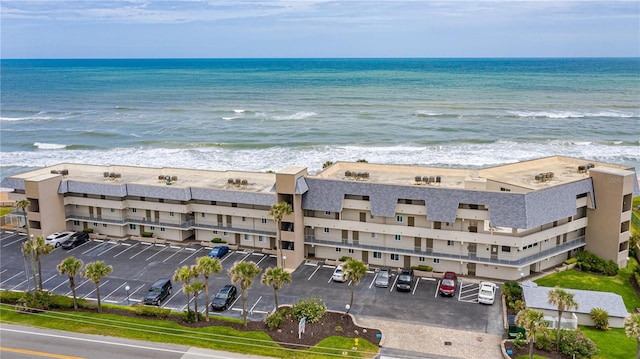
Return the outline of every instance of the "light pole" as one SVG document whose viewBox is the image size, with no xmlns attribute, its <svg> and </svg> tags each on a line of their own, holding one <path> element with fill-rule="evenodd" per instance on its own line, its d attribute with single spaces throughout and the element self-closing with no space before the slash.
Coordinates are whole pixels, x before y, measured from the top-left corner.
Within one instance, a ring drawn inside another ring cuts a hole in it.
<svg viewBox="0 0 640 359">
<path fill-rule="evenodd" d="M 130 297 L 129 293 L 130 287 L 128 284 L 125 286 L 125 290 L 127 294 L 127 305 L 130 305 Z"/>
<path fill-rule="evenodd" d="M 350 306 L 351 305 L 347 304 L 345 306 L 346 312 L 345 310 L 345 315 L 349 313 L 350 307 Z"/>
<path fill-rule="evenodd" d="M 525 274 L 522 272 L 520 273 L 521 279 L 521 283 L 525 282 L 524 281 Z"/>
<path fill-rule="evenodd" d="M 282 257 L 283 263 L 283 269 L 287 268 L 286 267 L 286 256 L 283 255 Z"/>
</svg>

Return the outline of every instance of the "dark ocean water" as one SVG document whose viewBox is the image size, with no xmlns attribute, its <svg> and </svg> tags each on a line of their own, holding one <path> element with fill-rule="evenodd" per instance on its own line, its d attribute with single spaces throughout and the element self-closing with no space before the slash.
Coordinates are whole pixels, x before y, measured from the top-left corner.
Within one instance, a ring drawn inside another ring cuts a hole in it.
<svg viewBox="0 0 640 359">
<path fill-rule="evenodd" d="M 455 167 L 481 167 L 553 155 L 564 155 L 633 166 L 640 171 L 640 58 L 621 59 L 163 59 L 99 60 L 1 60 L 0 118 L 1 176 L 62 162 L 250 170 L 278 170 L 288 165 L 302 165 L 318 171 L 325 161 L 365 159 L 370 162 Z"/>
</svg>

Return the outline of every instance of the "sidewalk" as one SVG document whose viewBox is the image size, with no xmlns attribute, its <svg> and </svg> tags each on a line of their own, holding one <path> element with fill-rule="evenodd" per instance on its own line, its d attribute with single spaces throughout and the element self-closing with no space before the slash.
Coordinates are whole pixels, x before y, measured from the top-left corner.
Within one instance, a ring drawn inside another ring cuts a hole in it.
<svg viewBox="0 0 640 359">
<path fill-rule="evenodd" d="M 380 329 L 382 333 L 381 347 L 385 348 L 381 352 L 384 358 L 457 358 L 464 359 L 468 358 L 483 359 L 502 359 L 500 347 L 502 336 L 456 330 L 438 327 L 427 326 L 411 323 L 358 316 L 355 321 L 361 326 Z"/>
</svg>

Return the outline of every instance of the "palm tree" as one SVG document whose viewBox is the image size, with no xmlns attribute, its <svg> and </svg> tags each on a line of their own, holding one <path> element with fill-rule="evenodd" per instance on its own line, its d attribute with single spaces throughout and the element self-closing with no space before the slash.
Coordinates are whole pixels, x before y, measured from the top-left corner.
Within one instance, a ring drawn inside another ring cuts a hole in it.
<svg viewBox="0 0 640 359">
<path fill-rule="evenodd" d="M 211 274 L 218 273 L 222 270 L 222 268 L 220 260 L 216 258 L 211 258 L 207 256 L 197 258 L 197 265 L 196 263 L 197 272 L 203 275 L 205 279 L 204 283 L 205 287 L 206 315 L 206 321 L 209 321 L 209 278 Z"/>
<path fill-rule="evenodd" d="M 354 294 L 354 290 L 355 286 L 359 285 L 360 281 L 367 271 L 367 265 L 360 261 L 355 259 L 350 258 L 344 263 L 343 268 L 344 274 L 346 279 L 351 281 L 351 295 L 349 309 L 347 309 L 347 314 L 353 303 Z"/>
<path fill-rule="evenodd" d="M 255 277 L 259 274 L 261 270 L 257 264 L 251 261 L 247 262 L 235 262 L 232 268 L 228 271 L 228 275 L 229 275 L 233 283 L 240 282 L 243 312 L 243 323 L 246 327 L 247 324 L 246 319 L 246 312 L 247 292 L 252 284 Z"/>
<path fill-rule="evenodd" d="M 281 288 L 285 283 L 291 283 L 291 274 L 285 270 L 281 267 L 271 267 L 266 269 L 261 278 L 261 283 L 266 285 L 273 286 L 274 292 L 275 304 L 275 308 L 277 312 L 278 307 L 278 303 L 277 290 Z"/>
<path fill-rule="evenodd" d="M 198 297 L 200 293 L 201 293 L 205 286 L 204 282 L 198 281 L 194 281 L 190 286 L 191 293 L 193 294 L 194 298 L 195 323 L 196 322 L 198 322 L 199 313 L 198 310 Z"/>
<path fill-rule="evenodd" d="M 544 314 L 542 312 L 529 308 L 519 311 L 516 317 L 516 324 L 520 327 L 526 329 L 526 334 L 529 345 L 529 358 L 532 359 L 533 357 L 533 344 L 535 343 L 535 339 L 536 331 L 541 328 L 547 326 L 547 323 L 543 319 Z"/>
<path fill-rule="evenodd" d="M 578 303 L 574 299 L 574 294 L 566 291 L 558 287 L 553 288 L 555 289 L 549 291 L 548 298 L 548 303 L 552 304 L 557 306 L 558 310 L 557 340 L 556 343 L 559 351 L 560 334 L 561 328 L 561 323 L 562 315 L 565 310 L 569 310 L 573 308 L 578 309 Z"/>
<path fill-rule="evenodd" d="M 636 359 L 640 359 L 640 313 L 635 313 L 626 317 L 624 321 L 624 327 L 626 336 L 631 338 L 635 338 L 637 342 L 638 346 L 636 354 Z"/>
<path fill-rule="evenodd" d="M 86 265 L 84 271 L 82 272 L 82 276 L 89 280 L 93 281 L 96 285 L 96 289 L 98 308 L 98 312 L 101 313 L 101 309 L 100 288 L 99 283 L 101 279 L 109 274 L 114 268 L 110 265 L 105 265 L 104 261 L 98 261 L 94 262 L 91 262 Z"/>
<path fill-rule="evenodd" d="M 40 236 L 36 238 L 29 240 L 25 242 L 25 252 L 33 256 L 37 264 L 38 282 L 38 290 L 41 291 L 43 290 L 41 264 L 41 255 L 45 255 L 50 253 L 55 249 L 52 245 L 47 243 L 43 237 Z"/>
<path fill-rule="evenodd" d="M 174 272 L 173 281 L 176 282 L 184 282 L 183 292 L 186 296 L 186 311 L 189 312 L 190 310 L 190 295 L 191 291 L 189 287 L 190 287 L 190 281 L 198 275 L 194 271 L 190 266 L 185 265 Z"/>
<path fill-rule="evenodd" d="M 272 205 L 268 213 L 273 219 L 276 224 L 278 248 L 279 253 L 278 260 L 283 263 L 282 253 L 281 232 L 280 224 L 284 216 L 292 213 L 293 210 L 290 204 L 286 202 L 281 202 Z"/>
<path fill-rule="evenodd" d="M 73 302 L 74 310 L 77 310 L 77 301 L 76 292 L 75 277 L 79 272 L 83 265 L 83 261 L 72 256 L 70 256 L 61 262 L 57 267 L 58 272 L 62 275 L 67 274 L 69 279 L 69 286 L 72 292 L 73 298 Z"/>
<path fill-rule="evenodd" d="M 27 209 L 30 205 L 30 201 L 26 198 L 16 202 L 15 205 L 17 208 L 22 209 L 23 217 L 24 219 L 26 232 L 27 236 L 27 240 L 23 244 L 22 250 L 26 258 L 26 247 L 29 241 L 33 239 L 30 234 L 30 229 L 28 220 L 27 215 Z M 35 266 L 35 257 L 32 252 L 29 258 L 30 262 L 33 281 L 34 293 L 37 289 L 37 284 Z"/>
</svg>

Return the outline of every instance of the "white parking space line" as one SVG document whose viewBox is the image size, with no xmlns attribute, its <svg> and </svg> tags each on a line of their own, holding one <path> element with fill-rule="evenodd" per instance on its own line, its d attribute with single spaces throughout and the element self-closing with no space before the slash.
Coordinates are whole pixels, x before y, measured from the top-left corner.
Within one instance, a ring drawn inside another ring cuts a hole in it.
<svg viewBox="0 0 640 359">
<path fill-rule="evenodd" d="M 126 285 L 126 282 L 122 284 L 114 290 L 102 298 L 106 299 L 107 298 L 122 288 Z"/>
<path fill-rule="evenodd" d="M 267 256 L 260 254 L 258 255 L 262 255 L 262 258 L 255 264 L 259 264 L 258 265 L 264 260 L 268 257 Z"/>
<path fill-rule="evenodd" d="M 244 262 L 250 255 L 251 257 L 251 252 L 248 253 L 244 256 L 246 257 L 244 257 L 239 261 Z"/>
<path fill-rule="evenodd" d="M 434 296 L 435 299 L 438 295 L 440 287 L 442 281 L 440 280 L 438 280 L 438 284 L 435 291 Z"/>
<path fill-rule="evenodd" d="M 262 296 L 260 296 L 256 302 L 254 304 L 249 311 L 250 314 L 253 314 L 254 310 L 255 307 L 262 298 Z"/>
<path fill-rule="evenodd" d="M 77 290 L 85 284 L 89 282 L 88 278 L 87 280 L 84 281 L 75 287 L 77 293 Z M 68 296 L 72 295 L 72 291 L 70 291 L 65 294 L 67 296 Z"/>
<path fill-rule="evenodd" d="M 148 250 L 153 247 L 150 245 L 148 245 L 147 248 L 144 249 L 130 257 L 130 259 L 132 259 Z"/>
<path fill-rule="evenodd" d="M 29 278 L 31 279 L 21 281 L 21 282 L 16 285 L 9 290 L 13 291 L 20 287 L 26 283 L 28 288 L 32 288 L 30 287 L 31 281 L 33 279 Z"/>
<path fill-rule="evenodd" d="M 474 303 L 478 303 L 478 297 L 477 299 L 479 285 L 474 283 L 470 283 L 466 284 L 462 283 L 460 285 L 460 290 L 458 298 L 459 301 Z"/>
<path fill-rule="evenodd" d="M 4 245 L 2 246 L 5 247 L 9 246 L 13 244 L 24 240 L 24 238 L 19 238 L 16 240 L 11 242 Z"/>
<path fill-rule="evenodd" d="M 42 283 L 44 287 L 44 284 L 56 277 L 59 275 L 54 275 L 44 281 Z"/>
<path fill-rule="evenodd" d="M 376 272 L 376 274 L 373 278 L 368 288 L 371 289 L 373 285 L 374 284 L 378 274 Z"/>
<path fill-rule="evenodd" d="M 419 281 L 420 280 L 416 280 L 416 282 L 413 289 L 412 294 L 413 295 L 415 295 L 415 293 L 417 289 Z"/>
<path fill-rule="evenodd" d="M 164 251 L 170 248 L 168 246 L 164 246 L 162 249 L 154 254 L 147 258 L 146 259 L 145 261 L 149 261 L 150 260 Z M 157 247 L 157 244 L 156 245 Z"/>
<path fill-rule="evenodd" d="M 96 242 L 100 243 L 100 244 L 94 247 L 90 248 L 85 251 L 81 253 L 83 255 L 95 249 L 99 249 L 97 248 L 104 246 L 106 243 L 101 240 L 94 240 L 94 242 Z"/>
<path fill-rule="evenodd" d="M 85 299 L 91 294 L 97 290 L 97 288 L 95 288 L 90 292 L 88 293 L 84 296 L 81 298 Z M 101 287 L 105 285 L 105 284 L 109 282 L 109 280 L 108 279 L 103 282 L 104 283 L 99 284 L 99 287 Z"/>
<path fill-rule="evenodd" d="M 399 276 L 396 275 L 392 285 L 391 285 L 389 290 L 390 292 L 394 290 L 393 289 L 396 285 L 397 281 L 399 277 Z"/>
<path fill-rule="evenodd" d="M 111 250 L 117 248 L 117 242 L 108 242 L 106 243 L 112 244 L 111 248 L 108 249 L 98 254 L 98 256 L 100 256 L 105 253 L 106 253 Z"/>
<path fill-rule="evenodd" d="M 173 290 L 173 293 L 169 299 L 165 300 L 165 304 L 164 302 L 160 307 L 162 307 L 164 308 L 166 304 L 168 304 L 174 297 L 178 295 L 178 293 L 182 292 L 184 287 L 184 285 L 178 290 Z M 186 307 L 186 306 L 187 305 L 183 306 Z"/>
<path fill-rule="evenodd" d="M 5 270 L 7 269 L 0 271 L 0 275 L 1 275 L 8 270 Z"/>
<path fill-rule="evenodd" d="M 50 290 L 52 291 L 50 292 L 55 292 L 57 289 L 65 284 L 68 284 L 69 282 L 68 278 L 67 276 L 67 280 L 62 282 L 58 285 Z"/>
<path fill-rule="evenodd" d="M 179 263 L 182 264 L 189 259 L 195 255 L 204 248 L 202 247 L 192 253 L 191 255 L 187 257 L 182 261 Z"/>
<path fill-rule="evenodd" d="M 121 245 L 126 246 L 128 246 L 125 249 L 119 252 L 113 256 L 115 258 L 127 251 L 137 246 L 137 243 L 133 245 L 132 245 L 125 243 L 121 243 Z"/>
<path fill-rule="evenodd" d="M 5 279 L 4 281 L 0 282 L 0 286 L 1 285 L 10 280 L 14 278 L 19 276 L 20 275 L 24 274 L 24 271 L 22 271 L 14 275 L 9 278 Z"/>
<path fill-rule="evenodd" d="M 182 248 L 181 247 L 177 247 L 178 249 L 178 251 L 177 251 L 165 259 L 163 262 L 164 263 L 168 260 L 175 256 L 176 255 L 181 252 Z M 170 248 L 174 248 L 173 246 Z"/>
<path fill-rule="evenodd" d="M 317 266 L 313 273 L 308 277 L 308 280 L 312 280 L 311 279 L 321 267 L 319 266 Z"/>
</svg>

